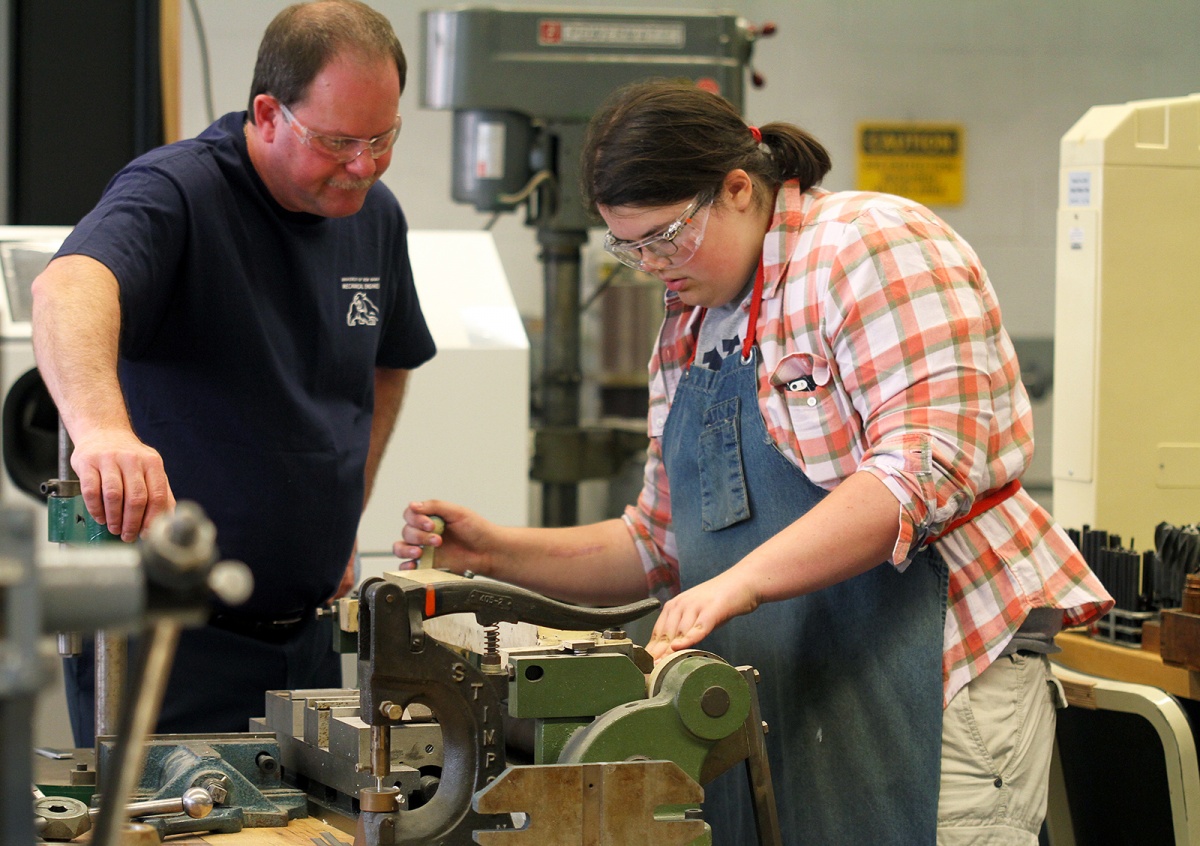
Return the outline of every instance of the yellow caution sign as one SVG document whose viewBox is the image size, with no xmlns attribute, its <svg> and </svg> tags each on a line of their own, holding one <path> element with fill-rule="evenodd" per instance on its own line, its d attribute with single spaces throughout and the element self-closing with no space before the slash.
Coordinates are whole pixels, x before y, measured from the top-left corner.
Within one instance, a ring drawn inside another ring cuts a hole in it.
<svg viewBox="0 0 1200 846">
<path fill-rule="evenodd" d="M 914 123 L 861 123 L 857 130 L 857 187 L 861 190 L 879 191 L 903 196 L 926 205 L 960 205 L 963 197 L 964 130 L 960 124 Z"/>
</svg>

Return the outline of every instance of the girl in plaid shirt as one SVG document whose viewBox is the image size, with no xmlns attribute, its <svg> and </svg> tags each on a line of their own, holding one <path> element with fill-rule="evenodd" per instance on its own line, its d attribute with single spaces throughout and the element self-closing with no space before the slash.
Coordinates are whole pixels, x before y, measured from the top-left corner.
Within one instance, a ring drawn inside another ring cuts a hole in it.
<svg viewBox="0 0 1200 846">
<path fill-rule="evenodd" d="M 584 186 L 609 229 L 604 245 L 618 259 L 663 281 L 667 313 L 650 366 L 649 448 L 643 492 L 621 519 L 565 529 L 503 528 L 448 502 L 412 503 L 396 555 L 417 558 L 420 544 L 438 545 L 442 562 L 578 602 L 612 604 L 658 593 L 666 600 L 647 648 L 657 659 L 697 646 L 761 671 L 759 693 L 784 837 L 791 844 L 1036 844 L 1045 809 L 1058 691 L 1046 657 L 1061 626 L 1083 624 L 1108 611 L 1113 602 L 1054 520 L 1018 484 L 1033 451 L 1030 405 L 992 287 L 970 245 L 927 209 L 895 196 L 820 189 L 831 162 L 817 139 L 790 123 L 748 127 L 726 100 L 686 83 L 650 82 L 624 88 L 593 118 L 583 155 Z M 717 844 L 754 841 L 748 793 L 729 773 L 706 786 L 705 810 Z M 447 520 L 443 535 L 432 534 L 431 513 Z"/>
</svg>

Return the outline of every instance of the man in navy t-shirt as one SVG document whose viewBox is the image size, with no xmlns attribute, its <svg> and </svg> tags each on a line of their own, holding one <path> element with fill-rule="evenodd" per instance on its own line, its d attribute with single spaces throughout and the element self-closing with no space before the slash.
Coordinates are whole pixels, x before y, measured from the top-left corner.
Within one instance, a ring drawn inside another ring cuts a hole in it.
<svg viewBox="0 0 1200 846">
<path fill-rule="evenodd" d="M 123 168 L 34 285 L 34 342 L 38 364 L 75 446 L 71 460 L 89 513 L 125 541 L 133 541 L 178 498 L 197 501 L 215 522 L 222 555 L 247 562 L 255 578 L 254 593 L 242 607 L 216 609 L 208 626 L 183 633 L 159 721 L 159 732 L 245 731 L 249 718 L 263 715 L 265 690 L 341 686 L 339 664 L 314 609 L 353 587 L 353 550 L 359 518 L 400 407 L 407 374 L 436 352 L 414 289 L 406 243 L 407 223 L 394 195 L 378 180 L 390 164 L 401 123 L 398 107 L 406 76 L 405 57 L 387 18 L 355 0 L 322 0 L 284 9 L 269 26 L 261 43 L 247 112 L 226 114 L 197 137 L 154 150 Z M 66 662 L 68 699 L 77 745 L 92 746 L 92 659 L 86 655 Z"/>
</svg>

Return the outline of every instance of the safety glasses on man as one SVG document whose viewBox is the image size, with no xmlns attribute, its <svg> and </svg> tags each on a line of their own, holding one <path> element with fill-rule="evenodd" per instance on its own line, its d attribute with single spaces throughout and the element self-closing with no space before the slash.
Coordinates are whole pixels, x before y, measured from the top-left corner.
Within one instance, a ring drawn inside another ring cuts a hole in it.
<svg viewBox="0 0 1200 846">
<path fill-rule="evenodd" d="M 703 240 L 713 200 L 704 200 L 697 196 L 678 217 L 661 232 L 637 241 L 625 241 L 618 239 L 609 231 L 604 238 L 604 248 L 622 263 L 635 269 L 646 271 L 680 267 L 692 259 Z"/>
<path fill-rule="evenodd" d="M 339 163 L 348 163 L 356 159 L 364 152 L 369 151 L 372 158 L 377 159 L 387 153 L 394 145 L 401 127 L 401 116 L 397 113 L 395 125 L 390 131 L 369 139 L 325 135 L 312 131 L 299 122 L 287 106 L 280 101 L 280 107 L 285 120 L 297 135 L 298 139 L 316 153 Z"/>
</svg>

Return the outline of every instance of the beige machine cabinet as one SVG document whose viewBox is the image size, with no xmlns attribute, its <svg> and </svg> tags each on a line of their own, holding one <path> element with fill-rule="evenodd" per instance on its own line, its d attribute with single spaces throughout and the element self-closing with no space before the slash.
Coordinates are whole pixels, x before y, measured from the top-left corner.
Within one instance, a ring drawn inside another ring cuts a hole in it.
<svg viewBox="0 0 1200 846">
<path fill-rule="evenodd" d="M 1090 526 L 1119 534 L 1142 550 L 1153 546 L 1153 529 L 1162 520 L 1182 524 L 1200 520 L 1200 389 L 1196 376 L 1200 317 L 1200 95 L 1093 107 L 1062 138 L 1058 213 L 1053 455 L 1055 517 L 1066 527 Z"/>
</svg>

